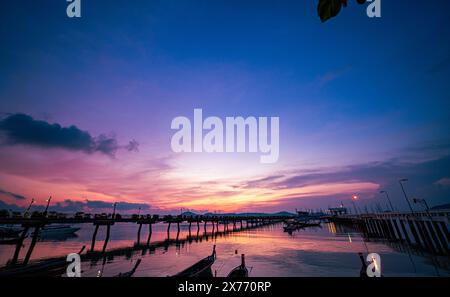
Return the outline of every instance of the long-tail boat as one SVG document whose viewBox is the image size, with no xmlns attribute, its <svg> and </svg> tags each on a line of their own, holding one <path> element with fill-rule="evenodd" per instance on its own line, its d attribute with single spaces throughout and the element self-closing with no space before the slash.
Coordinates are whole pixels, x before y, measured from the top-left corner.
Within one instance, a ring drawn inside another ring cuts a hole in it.
<svg viewBox="0 0 450 297">
<path fill-rule="evenodd" d="M 212 264 L 215 262 L 216 256 L 215 246 L 214 244 L 212 254 L 204 258 L 193 265 L 173 276 L 178 277 L 212 277 L 213 275 L 211 269 Z"/>
<path fill-rule="evenodd" d="M 249 272 L 245 264 L 245 256 L 243 253 L 241 256 L 241 264 L 233 269 L 228 275 L 227 277 L 235 278 L 242 277 L 248 277 Z"/>
</svg>

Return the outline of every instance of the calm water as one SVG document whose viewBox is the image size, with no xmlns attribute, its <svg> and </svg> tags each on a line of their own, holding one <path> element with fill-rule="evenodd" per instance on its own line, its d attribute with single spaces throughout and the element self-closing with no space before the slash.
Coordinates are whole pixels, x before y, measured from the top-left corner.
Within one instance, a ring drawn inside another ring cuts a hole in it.
<svg viewBox="0 0 450 297">
<path fill-rule="evenodd" d="M 433 256 L 415 251 L 403 245 L 384 242 L 364 242 L 360 233 L 331 224 L 322 224 L 322 228 L 312 228 L 295 232 L 291 235 L 283 232 L 281 224 L 237 232 L 222 236 L 203 238 L 198 241 L 183 241 L 188 235 L 188 225 L 182 225 L 178 243 L 159 247 L 151 250 L 141 250 L 123 249 L 136 245 L 138 226 L 134 224 L 120 223 L 111 227 L 111 236 L 107 250 L 115 251 L 102 266 L 102 259 L 95 262 L 87 261 L 82 263 L 83 276 L 96 276 L 99 270 L 103 270 L 103 276 L 110 276 L 130 270 L 137 259 L 141 258 L 142 262 L 134 276 L 163 276 L 172 275 L 182 270 L 211 253 L 213 245 L 217 246 L 217 259 L 212 268 L 220 276 L 226 276 L 228 272 L 240 263 L 240 254 L 245 253 L 247 266 L 250 270 L 250 276 L 358 276 L 361 265 L 357 252 L 375 252 L 381 255 L 382 271 L 385 276 L 450 276 L 450 258 Z M 77 236 L 58 241 L 44 240 L 38 242 L 32 256 L 32 260 L 66 255 L 73 252 L 78 252 L 83 245 L 89 246 L 94 227 L 90 224 L 81 224 Z M 160 223 L 153 226 L 151 244 L 164 241 L 167 237 L 167 224 Z M 0 246 L 0 266 L 4 266 L 14 253 L 14 246 Z M 96 250 L 102 249 L 106 228 L 100 227 L 97 237 Z M 141 243 L 146 243 L 148 230 L 144 224 L 141 234 Z M 27 239 L 19 257 L 24 257 L 30 241 Z M 171 240 L 176 238 L 176 225 L 171 228 Z M 196 235 L 197 227 L 193 224 L 191 234 Z M 203 234 L 202 224 L 199 235 Z M 212 231 L 210 226 L 208 232 Z"/>
</svg>

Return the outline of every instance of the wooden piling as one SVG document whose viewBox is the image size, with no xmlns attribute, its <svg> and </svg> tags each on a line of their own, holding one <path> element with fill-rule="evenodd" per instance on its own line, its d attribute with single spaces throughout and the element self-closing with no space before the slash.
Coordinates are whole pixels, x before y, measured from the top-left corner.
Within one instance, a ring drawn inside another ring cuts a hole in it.
<svg viewBox="0 0 450 297">
<path fill-rule="evenodd" d="M 449 246 L 445 239 L 443 232 L 442 232 L 440 227 L 438 223 L 438 222 L 433 221 L 432 224 L 434 225 L 436 232 L 436 234 L 440 241 L 442 246 L 443 246 L 445 253 L 450 254 L 450 251 Z"/>
<path fill-rule="evenodd" d="M 149 225 L 149 231 L 147 241 L 147 247 L 150 243 L 150 242 L 152 234 L 152 223 L 147 224 Z"/>
<path fill-rule="evenodd" d="M 95 224 L 95 227 L 91 243 L 91 249 L 89 250 L 93 251 L 94 251 L 94 250 L 96 239 L 97 234 L 99 227 L 98 223 L 96 226 Z"/>
<path fill-rule="evenodd" d="M 31 255 L 36 244 L 37 239 L 39 234 L 40 228 L 39 226 L 36 226 L 33 235 L 31 243 L 26 255 L 23 262 L 23 265 L 27 265 L 31 257 Z"/>
<path fill-rule="evenodd" d="M 140 236 L 142 227 L 142 223 L 140 223 L 138 228 L 137 237 L 137 243 L 139 246 L 140 242 Z"/>
<path fill-rule="evenodd" d="M 415 226 L 414 221 L 410 220 L 407 221 L 409 226 L 415 242 L 418 246 L 423 246 L 423 245 L 419 237 Z"/>
<path fill-rule="evenodd" d="M 409 245 L 410 244 L 412 243 L 412 242 L 407 231 L 404 223 L 402 219 L 399 219 L 400 226 L 403 232 L 405 239 Z"/>
<path fill-rule="evenodd" d="M 428 230 L 431 237 L 431 239 L 434 243 L 439 253 L 444 254 L 444 248 L 445 247 L 441 246 L 441 242 L 439 240 L 437 236 L 434 227 L 433 229 L 432 221 L 428 221 L 424 222 L 425 225 Z"/>
<path fill-rule="evenodd" d="M 17 242 L 13 258 L 11 262 L 11 265 L 15 265 L 17 263 L 21 248 L 22 248 L 23 242 L 30 228 L 28 227 L 29 226 L 25 227 L 21 234 L 19 241 Z"/>
<path fill-rule="evenodd" d="M 106 236 L 102 251 L 102 253 L 105 253 L 110 236 L 110 231 L 111 225 L 109 224 L 107 224 L 106 228 L 107 228 L 106 232 Z"/>
<path fill-rule="evenodd" d="M 171 221 L 168 222 L 167 233 L 167 237 L 169 240 L 170 236 L 170 233 Z"/>
</svg>

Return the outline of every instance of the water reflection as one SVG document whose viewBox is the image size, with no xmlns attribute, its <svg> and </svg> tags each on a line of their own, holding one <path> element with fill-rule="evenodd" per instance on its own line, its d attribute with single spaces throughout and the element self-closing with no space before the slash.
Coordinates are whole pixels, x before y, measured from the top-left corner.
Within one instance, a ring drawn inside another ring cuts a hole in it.
<svg viewBox="0 0 450 297">
<path fill-rule="evenodd" d="M 361 265 L 357 253 L 375 252 L 381 255 L 383 276 L 449 276 L 449 257 L 439 257 L 415 250 L 398 242 L 390 242 L 365 238 L 356 230 L 346 226 L 331 224 L 323 224 L 321 228 L 309 228 L 296 231 L 291 234 L 283 232 L 282 224 L 271 225 L 248 230 L 223 234 L 212 234 L 212 226 L 207 226 L 205 234 L 204 226 L 192 225 L 190 237 L 188 224 L 181 224 L 179 234 L 175 224 L 167 235 L 167 224 L 160 223 L 153 226 L 149 244 L 147 245 L 149 230 L 143 227 L 138 241 L 138 226 L 133 224 L 119 223 L 111 227 L 111 237 L 108 244 L 106 258 L 101 257 L 101 250 L 106 233 L 101 227 L 98 231 L 96 249 L 93 253 L 88 253 L 82 265 L 83 276 L 96 276 L 100 271 L 103 276 L 111 276 L 130 270 L 138 258 L 143 259 L 134 276 L 161 276 L 174 275 L 209 254 L 215 243 L 217 247 L 217 259 L 211 268 L 220 276 L 225 276 L 240 263 L 240 254 L 244 253 L 251 276 L 358 276 Z M 93 230 L 93 225 L 82 224 L 76 238 L 67 238 L 63 241 L 39 241 L 33 253 L 32 259 L 62 256 L 78 251 L 83 244 L 89 248 Z M 0 265 L 5 265 L 14 252 L 14 246 L 0 246 Z M 24 244 L 29 246 L 29 239 Z"/>
</svg>

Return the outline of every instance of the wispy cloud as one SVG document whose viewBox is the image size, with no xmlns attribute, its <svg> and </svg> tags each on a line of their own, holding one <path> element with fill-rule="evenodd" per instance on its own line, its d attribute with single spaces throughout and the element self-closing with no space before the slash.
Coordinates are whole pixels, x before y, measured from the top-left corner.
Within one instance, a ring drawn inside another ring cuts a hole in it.
<svg viewBox="0 0 450 297">
<path fill-rule="evenodd" d="M 12 192 L 6 191 L 0 188 L 0 196 L 3 195 L 14 198 L 14 199 L 19 200 L 25 200 L 26 198 L 25 196 L 18 194 Z"/>
<path fill-rule="evenodd" d="M 352 66 L 349 65 L 342 68 L 336 69 L 325 73 L 317 78 L 317 83 L 321 86 L 340 78 L 341 77 L 347 74 L 352 70 Z"/>
</svg>

